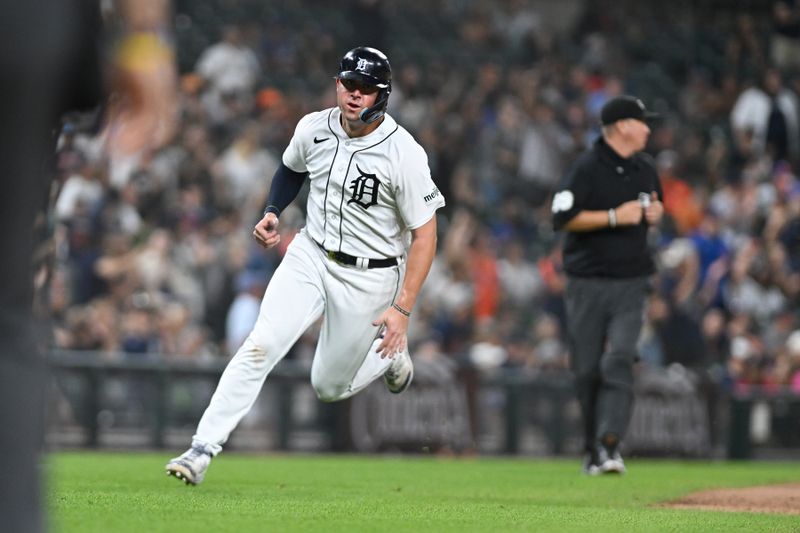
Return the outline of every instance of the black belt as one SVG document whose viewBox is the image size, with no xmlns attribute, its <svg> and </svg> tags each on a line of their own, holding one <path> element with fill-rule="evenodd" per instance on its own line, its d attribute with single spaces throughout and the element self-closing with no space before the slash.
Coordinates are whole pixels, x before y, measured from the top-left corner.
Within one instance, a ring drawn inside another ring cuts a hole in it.
<svg viewBox="0 0 800 533">
<path fill-rule="evenodd" d="M 361 259 L 343 252 L 326 250 L 323 245 L 315 241 L 314 241 L 321 250 L 326 253 L 329 259 L 333 260 L 341 264 L 352 266 L 358 266 Z M 364 259 L 364 261 L 368 261 L 367 269 L 392 267 L 398 264 L 398 258 L 386 258 L 384 259 Z"/>
</svg>

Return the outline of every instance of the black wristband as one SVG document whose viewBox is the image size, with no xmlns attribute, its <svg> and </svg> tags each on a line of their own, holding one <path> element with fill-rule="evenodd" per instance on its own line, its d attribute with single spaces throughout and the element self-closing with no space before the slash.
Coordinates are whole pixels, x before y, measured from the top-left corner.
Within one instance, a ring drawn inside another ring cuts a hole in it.
<svg viewBox="0 0 800 533">
<path fill-rule="evenodd" d="M 393 308 L 402 314 L 407 317 L 410 317 L 411 312 L 401 307 L 398 304 L 394 303 L 392 305 Z"/>
<path fill-rule="evenodd" d="M 280 216 L 281 212 L 281 210 L 277 208 L 277 207 L 273 205 L 268 205 L 265 209 L 262 215 L 262 217 L 267 215 L 267 213 L 273 213 L 278 217 Z"/>
</svg>

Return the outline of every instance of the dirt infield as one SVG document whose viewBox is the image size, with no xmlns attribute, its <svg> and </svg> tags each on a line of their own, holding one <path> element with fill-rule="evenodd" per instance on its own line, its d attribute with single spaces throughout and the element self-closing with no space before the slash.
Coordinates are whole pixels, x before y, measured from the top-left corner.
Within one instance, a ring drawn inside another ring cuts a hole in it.
<svg viewBox="0 0 800 533">
<path fill-rule="evenodd" d="M 782 484 L 777 485 L 750 487 L 734 489 L 714 489 L 691 494 L 679 500 L 665 504 L 665 507 L 685 509 L 743 512 L 770 513 L 800 515 L 800 484 Z"/>
</svg>

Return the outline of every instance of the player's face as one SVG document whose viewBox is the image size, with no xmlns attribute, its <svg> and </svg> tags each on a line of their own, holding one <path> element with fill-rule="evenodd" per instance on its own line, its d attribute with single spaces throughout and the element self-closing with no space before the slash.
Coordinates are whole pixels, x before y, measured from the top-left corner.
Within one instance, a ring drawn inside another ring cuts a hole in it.
<svg viewBox="0 0 800 533">
<path fill-rule="evenodd" d="M 359 113 L 365 108 L 372 106 L 377 99 L 378 93 L 378 88 L 374 86 L 363 84 L 355 80 L 341 79 L 337 79 L 337 103 L 346 121 L 351 122 L 359 121 Z"/>
</svg>

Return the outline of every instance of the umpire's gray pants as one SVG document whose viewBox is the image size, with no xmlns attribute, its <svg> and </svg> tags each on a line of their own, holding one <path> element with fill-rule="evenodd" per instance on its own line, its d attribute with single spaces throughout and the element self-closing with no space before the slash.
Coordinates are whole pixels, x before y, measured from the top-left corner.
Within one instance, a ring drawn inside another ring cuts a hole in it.
<svg viewBox="0 0 800 533">
<path fill-rule="evenodd" d="M 571 366 L 576 382 L 576 393 L 583 413 L 585 444 L 587 451 L 591 450 L 605 434 L 613 434 L 622 440 L 628 427 L 633 405 L 633 364 L 637 357 L 637 342 L 643 321 L 643 309 L 648 287 L 648 277 L 618 279 L 612 278 L 582 278 L 569 276 L 567 281 L 565 298 L 571 354 Z"/>
</svg>

